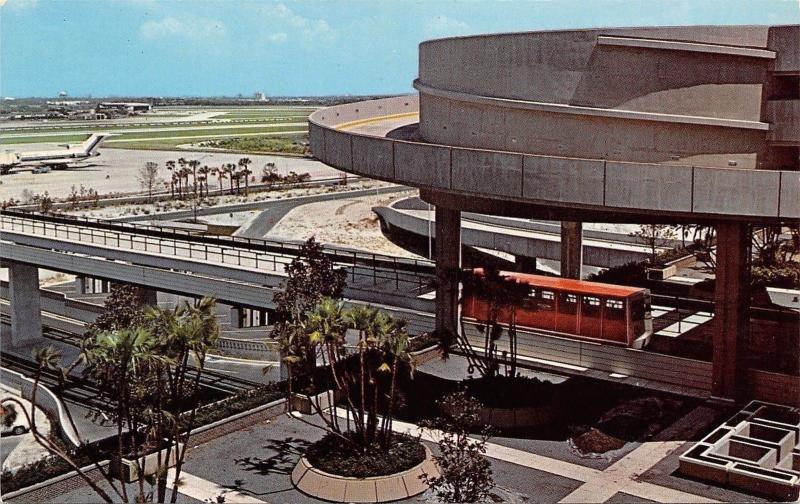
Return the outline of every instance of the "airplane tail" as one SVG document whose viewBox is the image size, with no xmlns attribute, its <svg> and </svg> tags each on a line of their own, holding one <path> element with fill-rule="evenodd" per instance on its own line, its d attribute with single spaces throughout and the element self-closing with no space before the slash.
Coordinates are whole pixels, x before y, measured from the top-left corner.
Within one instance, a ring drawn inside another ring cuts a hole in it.
<svg viewBox="0 0 800 504">
<path fill-rule="evenodd" d="M 81 144 L 81 152 L 87 155 L 94 155 L 96 151 L 104 141 L 107 138 L 112 135 L 105 133 L 96 133 L 98 134 L 93 134 L 86 140 Z"/>
</svg>

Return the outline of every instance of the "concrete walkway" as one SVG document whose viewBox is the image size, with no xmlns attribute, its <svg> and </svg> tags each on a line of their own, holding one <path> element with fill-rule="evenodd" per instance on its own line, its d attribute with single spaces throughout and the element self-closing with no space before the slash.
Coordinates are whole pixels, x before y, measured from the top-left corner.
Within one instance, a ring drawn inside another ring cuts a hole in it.
<svg viewBox="0 0 800 504">
<path fill-rule="evenodd" d="M 229 503 L 254 504 L 263 504 L 266 502 L 230 488 L 221 486 L 215 483 L 187 473 L 185 471 L 181 471 L 178 487 L 178 492 L 194 499 L 204 502 L 218 502 L 218 496 L 224 496 L 224 502 Z M 175 475 L 174 469 L 170 469 L 168 473 L 168 481 L 173 480 Z"/>
<path fill-rule="evenodd" d="M 716 501 L 690 493 L 636 480 L 638 476 L 666 457 L 683 444 L 683 441 L 658 441 L 645 443 L 603 471 L 492 443 L 486 443 L 486 455 L 491 458 L 508 462 L 555 475 L 568 477 L 585 483 L 561 500 L 566 503 L 604 502 L 621 492 L 643 499 L 659 502 L 708 503 Z M 417 436 L 426 441 L 437 442 L 441 435 L 440 431 L 429 429 L 422 429 L 418 425 L 394 420 L 392 425 L 395 431 Z M 346 417 L 346 410 L 337 407 L 337 416 Z"/>
</svg>

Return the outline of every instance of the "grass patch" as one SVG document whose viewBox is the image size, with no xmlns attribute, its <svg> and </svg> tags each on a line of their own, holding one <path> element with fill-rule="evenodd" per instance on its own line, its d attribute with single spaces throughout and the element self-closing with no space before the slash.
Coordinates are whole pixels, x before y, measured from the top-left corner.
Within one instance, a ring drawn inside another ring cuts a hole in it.
<svg viewBox="0 0 800 504">
<path fill-rule="evenodd" d="M 270 153 L 285 153 L 301 155 L 309 154 L 309 148 L 301 138 L 281 137 L 235 137 L 216 140 L 210 140 L 200 143 L 201 147 L 208 147 L 218 149 L 224 149 L 239 152 Z"/>
</svg>

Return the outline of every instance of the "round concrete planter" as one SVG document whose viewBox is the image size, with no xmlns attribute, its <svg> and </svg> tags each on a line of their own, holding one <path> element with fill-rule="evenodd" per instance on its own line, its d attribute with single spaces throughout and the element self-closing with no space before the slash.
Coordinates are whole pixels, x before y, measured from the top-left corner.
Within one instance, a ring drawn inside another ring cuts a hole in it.
<svg viewBox="0 0 800 504">
<path fill-rule="evenodd" d="M 433 459 L 429 449 L 425 447 L 425 459 L 419 464 L 407 470 L 398 473 L 382 476 L 362 478 L 348 477 L 331 474 L 313 467 L 305 457 L 301 458 L 291 474 L 291 480 L 298 490 L 307 495 L 327 501 L 338 502 L 369 503 L 395 501 L 415 496 L 427 490 L 428 486 L 419 476 L 426 474 L 431 477 L 439 476 L 440 472 Z"/>
</svg>

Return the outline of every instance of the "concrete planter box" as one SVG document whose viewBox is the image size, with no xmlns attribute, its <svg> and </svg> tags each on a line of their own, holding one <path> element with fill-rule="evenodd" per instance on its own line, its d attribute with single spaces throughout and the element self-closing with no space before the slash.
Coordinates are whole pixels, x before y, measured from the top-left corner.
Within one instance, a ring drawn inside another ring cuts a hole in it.
<svg viewBox="0 0 800 504">
<path fill-rule="evenodd" d="M 328 390 L 312 396 L 299 393 L 293 393 L 291 397 L 291 402 L 292 410 L 305 414 L 312 414 L 317 412 L 316 405 L 324 411 L 335 405 L 340 400 L 344 397 L 344 392 L 340 390 Z"/>
<path fill-rule="evenodd" d="M 646 272 L 648 280 L 655 280 L 659 281 L 668 279 L 676 274 L 679 268 L 694 266 L 697 261 L 696 257 L 693 255 L 689 255 L 667 262 L 661 267 L 646 268 Z"/>
<path fill-rule="evenodd" d="M 432 345 L 432 346 L 410 353 L 415 362 L 417 366 L 424 364 L 438 358 L 441 358 L 442 354 L 441 348 L 437 345 Z"/>
<path fill-rule="evenodd" d="M 301 458 L 291 474 L 291 480 L 297 489 L 307 495 L 328 501 L 362 503 L 386 502 L 406 499 L 422 493 L 428 489 L 428 485 L 419 477 L 425 474 L 432 477 L 439 476 L 440 472 L 433 459 L 430 450 L 425 446 L 426 457 L 421 463 L 407 470 L 395 474 L 364 478 L 347 477 L 335 475 L 313 467 L 305 457 Z"/>
<path fill-rule="evenodd" d="M 715 484 L 730 486 L 746 492 L 766 496 L 783 501 L 795 501 L 800 493 L 800 411 L 790 407 L 753 400 L 747 407 L 692 447 L 679 457 L 679 473 Z"/>
<path fill-rule="evenodd" d="M 140 476 L 138 472 L 137 462 L 141 463 L 141 458 L 137 459 L 127 458 L 123 457 L 121 467 L 114 463 L 110 465 L 111 472 L 117 478 L 127 483 L 134 482 L 138 480 Z M 145 456 L 143 464 L 143 472 L 142 476 L 147 477 L 158 473 L 158 451 Z M 170 450 L 170 456 L 166 466 L 172 467 L 176 464 L 178 450 L 183 450 L 183 444 L 177 444 L 178 448 Z M 166 462 L 165 461 L 167 449 L 161 450 L 162 463 Z M 121 474 L 117 473 L 121 470 Z"/>
</svg>

